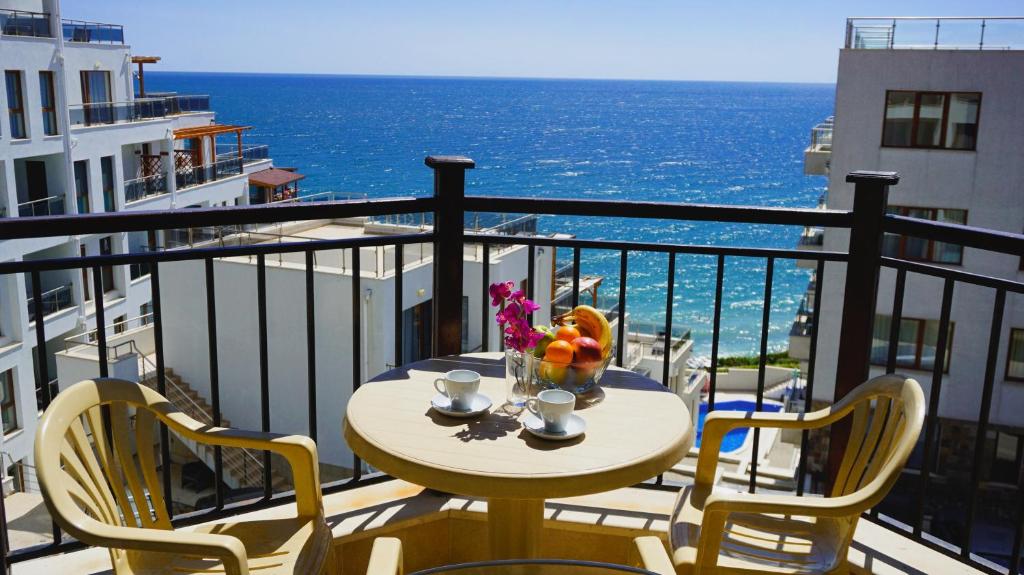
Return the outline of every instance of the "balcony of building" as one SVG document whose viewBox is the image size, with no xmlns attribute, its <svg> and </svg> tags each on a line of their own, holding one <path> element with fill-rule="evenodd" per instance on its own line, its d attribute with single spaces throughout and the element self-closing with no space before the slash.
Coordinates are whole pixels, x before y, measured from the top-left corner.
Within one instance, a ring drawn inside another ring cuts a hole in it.
<svg viewBox="0 0 1024 575">
<path fill-rule="evenodd" d="M 1024 17 L 879 17 L 875 18 L 847 18 L 845 49 L 862 50 L 1024 50 Z"/>
<path fill-rule="evenodd" d="M 61 23 L 64 42 L 109 44 L 124 45 L 124 31 L 121 25 L 94 22 L 68 19 L 63 19 Z"/>
<path fill-rule="evenodd" d="M 944 395 L 969 385 L 979 399 L 977 416 L 950 429 L 938 402 L 942 372 L 916 372 L 930 403 L 919 441 L 890 495 L 858 514 L 847 565 L 856 573 L 1018 573 L 1023 534 L 1021 460 L 1003 461 L 999 432 L 1020 440 L 1023 431 L 999 420 L 994 408 L 1002 385 L 996 374 L 1005 356 L 1012 298 L 1024 292 L 1015 268 L 1008 277 L 975 275 L 957 269 L 880 256 L 884 233 L 931 238 L 1018 257 L 1024 250 L 1024 235 L 885 214 L 886 188 L 898 182 L 894 174 L 853 174 L 854 195 L 875 200 L 864 211 L 814 210 L 465 195 L 463 170 L 470 161 L 436 159 L 435 196 L 351 201 L 287 202 L 273 205 L 77 217 L 35 221 L 16 218 L 0 221 L 0 238 L 34 238 L 53 234 L 109 234 L 240 226 L 317 226 L 386 217 L 405 224 L 399 233 L 323 237 L 315 233 L 249 242 L 206 242 L 174 249 L 0 264 L 0 273 L 28 275 L 53 268 L 78 270 L 146 263 L 154 269 L 152 324 L 153 387 L 200 362 L 191 378 L 215 377 L 218 385 L 202 387 L 209 403 L 236 422 L 265 421 L 265 430 L 314 435 L 320 448 L 325 514 L 338 573 L 363 573 L 373 540 L 383 535 L 401 538 L 408 570 L 488 557 L 487 517 L 496 509 L 482 498 L 460 496 L 403 481 L 398 467 L 388 476 L 346 449 L 340 434 L 345 397 L 373 387 L 377 373 L 347 359 L 373 354 L 394 365 L 402 365 L 403 338 L 428 334 L 436 356 L 458 354 L 462 348 L 459 326 L 467 321 L 494 330 L 491 309 L 464 312 L 463 297 L 485 295 L 493 275 L 470 275 L 468 266 L 493 260 L 488 246 L 508 246 L 532 254 L 540 250 L 603 251 L 619 256 L 622 296 L 661 281 L 666 307 L 652 338 L 664 332 L 660 362 L 643 381 L 655 387 L 636 393 L 658 393 L 670 384 L 672 355 L 679 323 L 672 306 L 678 255 L 706 257 L 720 272 L 710 293 L 712 363 L 717 363 L 723 292 L 737 288 L 723 272 L 737 259 L 759 258 L 771 270 L 778 262 L 812 258 L 820 268 L 847 270 L 843 295 L 831 303 L 844 310 L 836 341 L 818 341 L 816 330 L 809 330 L 810 354 L 835 347 L 840 358 L 834 373 L 809 371 L 797 394 L 780 408 L 799 415 L 844 396 L 865 378 L 873 347 L 872 322 L 879 276 L 921 276 L 987 296 L 993 304 L 991 317 L 958 318 L 958 333 L 975 321 L 983 358 L 977 378 L 943 389 Z M 692 485 L 682 475 L 653 470 L 640 482 L 573 497 L 552 497 L 542 506 L 539 555 L 630 564 L 633 538 L 647 534 L 666 541 L 676 496 Z M 487 233 L 465 229 L 467 213 L 521 213 L 524 209 L 541 215 L 716 222 L 851 229 L 856 240 L 843 251 L 807 251 L 750 246 L 689 245 L 652 241 L 595 240 L 531 233 Z M 848 446 L 843 431 L 825 430 L 818 434 L 774 434 L 742 433 L 753 445 L 746 460 L 724 451 L 718 458 L 727 473 L 748 478 L 749 484 L 719 483 L 721 491 L 746 491 L 753 497 L 784 494 L 819 503 Z M 154 466 L 175 527 L 183 528 L 220 519 L 284 518 L 294 513 L 295 490 L 268 474 L 246 490 L 207 480 L 199 491 L 180 473 L 173 433 L 151 445 L 162 463 Z M 12 522 L 10 510 L 2 526 L 8 541 L 19 541 L 19 530 L 44 527 L 41 546 L 11 545 L 4 557 L 18 573 L 98 573 L 110 568 L 107 550 L 82 546 L 39 516 Z M 405 290 L 381 290 L 369 275 L 352 274 L 346 289 L 324 289 L 317 276 L 318 253 L 347 251 L 347 265 L 359 270 L 365 248 L 401 250 L 420 244 L 432 245 L 432 270 L 421 279 L 397 265 L 390 278 Z M 369 294 L 400 310 L 417 292 L 419 281 L 436 287 L 431 328 L 413 333 L 398 318 L 355 314 L 342 325 L 317 323 L 317 317 L 336 308 L 359 310 Z M 510 434 L 490 435 L 486 423 L 452 424 L 449 430 L 486 457 L 489 444 Z M 772 312 L 772 273 L 765 274 L 765 285 L 743 286 L 760 293 L 765 321 L 749 330 L 766 351 Z M 551 287 L 539 281 L 554 270 L 526 257 L 519 262 L 525 293 L 535 297 Z M 643 284 L 624 282 L 635 252 L 656 253 L 666 265 L 659 269 L 645 261 Z M 115 366 L 107 352 L 116 334 L 96 335 L 96 372 Z M 763 352 L 749 394 L 760 405 L 769 391 Z M 933 300 L 940 334 L 948 332 L 952 296 Z M 658 423 L 639 414 L 617 432 L 626 445 L 630 434 Z M 715 376 L 707 381 L 707 411 L 724 409 Z M 280 353 L 299 352 L 302 365 L 279 375 Z M 589 301 L 579 271 L 568 274 L 576 302 Z M 280 257 L 296 270 L 293 283 L 283 283 L 273 262 Z M 811 326 L 820 322 L 822 306 L 808 302 L 802 308 Z M 230 465 L 227 455 L 214 453 L 205 477 Z M 626 366 L 629 351 L 623 346 L 614 351 L 614 365 Z M 233 387 L 234 370 L 246 370 L 245 387 Z M 569 459 L 572 444 L 544 451 Z M 242 303 L 245 314 L 223 306 L 229 299 Z M 96 324 L 109 325 L 102 306 L 96 310 Z M 241 399 L 248 408 L 230 412 L 229 403 Z M 894 363 L 900 337 L 888 343 Z M 874 234 L 853 227 L 870 220 Z M 251 258 L 256 265 L 240 266 L 231 261 Z M 226 351 L 240 341 L 247 353 Z M 498 351 L 484 339 L 482 353 Z M 787 466 L 773 456 L 785 450 Z M 285 467 L 275 460 L 267 471 Z"/>
<path fill-rule="evenodd" d="M 52 37 L 50 26 L 50 13 L 5 9 L 0 9 L 0 35 L 9 36 L 18 36 L 48 38 Z"/>
<path fill-rule="evenodd" d="M 176 189 L 182 191 L 218 181 L 242 175 L 245 162 L 243 155 L 243 132 L 251 127 L 218 124 L 212 123 L 208 125 L 174 130 L 173 137 L 175 143 L 174 158 Z M 218 151 L 218 136 L 224 137 L 233 136 L 234 156 L 221 156 Z"/>
<path fill-rule="evenodd" d="M 804 150 L 804 175 L 828 175 L 831 159 L 834 118 L 830 117 L 818 124 L 811 129 L 810 145 Z"/>
</svg>

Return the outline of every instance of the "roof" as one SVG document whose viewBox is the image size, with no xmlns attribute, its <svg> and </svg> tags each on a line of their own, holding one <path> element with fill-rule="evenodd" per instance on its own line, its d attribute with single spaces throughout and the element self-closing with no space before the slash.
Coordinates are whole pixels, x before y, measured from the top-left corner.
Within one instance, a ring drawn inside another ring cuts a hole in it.
<svg viewBox="0 0 1024 575">
<path fill-rule="evenodd" d="M 269 168 L 256 172 L 250 173 L 248 177 L 249 183 L 257 186 L 273 188 L 291 183 L 305 178 L 304 175 L 289 171 L 275 168 Z"/>
<path fill-rule="evenodd" d="M 159 62 L 161 58 L 157 56 L 147 56 L 133 55 L 131 58 L 131 62 L 134 63 L 151 64 Z"/>
<path fill-rule="evenodd" d="M 174 130 L 173 135 L 174 139 L 189 139 L 233 132 L 242 132 L 240 131 L 251 129 L 251 126 L 242 126 L 222 124 L 209 124 L 211 125 L 193 127 Z"/>
</svg>

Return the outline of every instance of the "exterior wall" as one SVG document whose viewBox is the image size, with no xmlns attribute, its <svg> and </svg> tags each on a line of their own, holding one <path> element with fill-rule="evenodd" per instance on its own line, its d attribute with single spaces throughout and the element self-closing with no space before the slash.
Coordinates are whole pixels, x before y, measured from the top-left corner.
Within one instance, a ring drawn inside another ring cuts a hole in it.
<svg viewBox="0 0 1024 575">
<path fill-rule="evenodd" d="M 222 414 L 238 428 L 260 429 L 258 320 L 255 264 L 243 261 L 215 261 L 218 369 Z M 308 434 L 308 414 L 305 279 L 304 264 L 278 263 L 268 256 L 266 271 L 271 430 L 284 433 Z M 352 453 L 340 438 L 342 418 L 352 390 L 353 359 L 352 348 L 351 276 L 319 269 L 314 275 L 317 378 L 319 456 L 325 463 L 352 468 Z M 211 396 L 203 262 L 182 262 L 163 265 L 161 275 L 165 363 L 208 400 Z M 377 279 L 364 274 L 361 280 L 362 372 L 364 382 L 402 362 L 394 357 L 394 278 L 390 275 Z M 466 260 L 463 291 L 469 298 L 469 349 L 480 346 L 481 305 L 491 304 L 482 298 L 480 263 Z M 403 310 L 432 299 L 432 265 L 429 260 L 420 265 L 407 266 L 403 275 Z M 492 258 L 490 278 L 525 280 L 527 248 L 519 247 Z M 537 254 L 537 270 L 550 269 L 550 254 Z M 537 273 L 537 292 L 549 292 L 548 280 Z M 498 349 L 498 329 L 489 329 L 491 350 Z M 537 318 L 545 317 L 548 307 L 543 304 Z"/>
<path fill-rule="evenodd" d="M 0 170 L 0 217 L 18 217 L 18 203 L 28 198 L 24 170 L 25 160 L 41 160 L 46 163 L 48 195 L 64 197 L 65 214 L 78 213 L 72 163 L 83 159 L 87 164 L 90 212 L 105 212 L 101 165 L 102 157 L 113 156 L 114 211 L 126 209 L 124 182 L 136 175 L 126 169 L 135 166 L 134 148 L 148 142 L 154 151 L 170 151 L 173 129 L 209 124 L 215 117 L 210 111 L 124 124 L 66 127 L 62 107 L 82 104 L 81 70 L 109 70 L 111 101 L 124 102 L 134 99 L 129 46 L 88 43 L 65 43 L 63 72 L 59 59 L 60 26 L 55 17 L 50 20 L 54 39 L 0 35 L 1 69 L 21 70 L 26 138 L 12 141 L 5 86 L 0 88 Z M 0 278 L 0 371 L 13 370 L 19 429 L 0 440 L 4 468 L 15 460 L 32 464 L 32 441 L 36 426 L 35 327 L 28 317 L 25 276 Z M 44 319 L 51 378 L 59 376 L 52 354 L 64 349 L 64 338 L 95 328 L 95 298 L 86 304 L 81 272 L 68 271 L 59 279 L 72 282 L 74 307 L 49 315 Z M 83 246 L 89 256 L 98 254 L 101 235 L 0 241 L 0 261 L 77 256 Z M 246 178 L 240 175 L 187 190 L 177 203 L 171 181 L 168 192 L 154 203 L 138 202 L 131 209 L 164 209 L 196 204 L 231 203 L 246 196 Z M 107 325 L 120 316 L 131 318 L 140 315 L 140 307 L 151 300 L 149 276 L 131 280 L 128 268 L 114 268 L 114 290 L 103 297 Z M 54 73 L 59 135 L 44 135 L 38 72 L 44 69 Z M 0 0 L 0 8 L 56 14 L 57 0 Z M 111 235 L 114 254 L 129 250 L 128 234 Z M 67 374 L 63 386 L 89 374 L 87 369 Z M 44 274 L 43 289 L 56 278 Z M 99 375 L 94 361 L 91 376 Z M 168 158 L 165 171 L 173 166 Z"/>
<path fill-rule="evenodd" d="M 843 50 L 840 54 L 828 208 L 852 209 L 853 186 L 844 182 L 845 174 L 856 169 L 898 171 L 902 181 L 890 190 L 890 205 L 968 209 L 968 225 L 1019 233 L 1024 227 L 1024 173 L 1015 151 L 1024 147 L 1024 76 L 1006 72 L 1024 68 L 1024 51 Z M 950 91 L 977 91 L 982 93 L 976 151 L 882 148 L 881 143 L 886 91 L 890 89 Z M 958 284 L 954 293 L 951 319 L 954 324 L 950 372 L 943 380 L 939 412 L 942 417 L 976 420 L 979 412 L 994 295 L 992 290 Z M 836 344 L 839 340 L 845 264 L 827 264 L 823 285 L 815 399 L 832 400 L 836 367 Z M 1024 327 L 1024 299 L 1010 293 L 999 347 L 992 414 L 992 422 L 1019 425 L 1024 403 L 1024 384 L 1004 381 L 1009 329 Z M 907 281 L 903 317 L 938 320 L 943 281 L 910 274 Z M 966 248 L 959 270 L 1020 280 L 1018 258 Z M 895 273 L 884 270 L 879 287 L 878 313 L 891 314 Z M 848 231 L 826 230 L 824 250 L 847 250 Z M 931 372 L 909 372 L 929 392 Z"/>
</svg>

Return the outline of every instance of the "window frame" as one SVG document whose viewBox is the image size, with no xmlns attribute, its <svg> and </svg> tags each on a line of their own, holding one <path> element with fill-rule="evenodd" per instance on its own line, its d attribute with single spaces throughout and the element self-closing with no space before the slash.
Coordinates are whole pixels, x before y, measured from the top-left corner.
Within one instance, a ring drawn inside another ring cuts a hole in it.
<svg viewBox="0 0 1024 575">
<path fill-rule="evenodd" d="M 15 89 L 19 106 L 13 107 L 9 97 L 7 102 L 8 118 L 10 126 L 11 140 L 22 140 L 29 139 L 29 130 L 24 111 L 25 102 L 24 83 L 21 70 L 5 70 L 5 84 L 4 89 L 7 90 L 7 83 L 9 79 L 13 77 L 16 85 Z M 20 126 L 22 134 L 18 136 L 14 133 L 13 124 L 10 120 L 15 114 L 20 120 Z"/>
<path fill-rule="evenodd" d="M 1024 382 L 1024 375 L 1020 376 L 1013 376 L 1010 372 L 1010 367 L 1012 356 L 1012 347 L 1015 333 L 1019 333 L 1023 339 L 1024 337 L 1024 328 L 1010 328 L 1008 336 L 1006 362 L 1004 374 L 1004 378 L 1006 381 L 1019 382 Z"/>
<path fill-rule="evenodd" d="M 40 101 L 43 118 L 43 126 L 44 134 L 48 136 L 60 135 L 60 129 L 58 125 L 58 120 L 56 112 L 55 83 L 55 76 L 52 70 L 39 70 L 40 84 Z M 46 94 L 51 105 L 46 107 L 42 105 L 44 99 L 42 78 L 48 78 L 46 85 Z M 48 118 L 53 129 L 52 132 L 46 130 Z"/>
<path fill-rule="evenodd" d="M 906 260 L 946 265 L 963 266 L 964 245 L 959 245 L 959 256 L 956 262 L 948 262 L 937 260 L 935 256 L 935 243 L 946 243 L 931 239 L 926 240 L 927 244 L 927 256 L 923 258 L 908 256 L 906 247 L 908 236 L 899 234 L 885 234 L 886 237 L 897 237 L 898 245 L 897 253 L 893 257 Z M 927 220 L 937 222 L 938 212 L 942 210 L 949 211 L 956 210 L 964 213 L 963 225 L 967 225 L 970 212 L 966 209 L 956 208 L 940 208 L 898 205 L 888 205 L 886 209 L 894 211 L 887 214 L 908 217 L 915 217 L 907 215 L 911 211 L 927 211 L 932 215 Z M 883 244 L 883 256 L 885 254 Z"/>
<path fill-rule="evenodd" d="M 0 421 L 0 425 L 5 436 L 21 429 L 17 410 L 17 403 L 15 397 L 15 391 L 13 369 L 9 369 L 0 373 L 3 377 L 0 386 L 5 387 L 4 392 L 5 400 L 0 400 L 0 413 L 5 412 L 9 407 L 13 416 L 13 421 L 9 429 L 6 421 Z"/>
<path fill-rule="evenodd" d="M 979 91 L 944 91 L 900 89 L 886 90 L 883 109 L 883 124 L 881 132 L 880 146 L 884 148 L 909 149 L 944 150 L 966 152 L 976 151 L 979 131 L 983 93 Z M 967 94 L 978 95 L 978 108 L 975 120 L 975 135 L 973 146 L 969 148 L 955 148 L 946 146 L 946 139 L 949 116 L 949 108 L 951 97 L 955 94 Z M 887 144 L 886 139 L 889 97 L 891 93 L 909 93 L 914 94 L 914 107 L 912 119 L 909 145 L 901 145 Z M 943 95 L 943 107 L 940 130 L 940 141 L 938 146 L 922 145 L 917 143 L 922 95 Z"/>
<path fill-rule="evenodd" d="M 938 329 L 940 321 L 936 319 L 926 319 L 910 317 L 901 317 L 900 322 L 917 322 L 917 336 L 914 342 L 915 353 L 913 365 L 900 364 L 898 360 L 894 367 L 900 369 L 919 371 L 933 371 L 934 366 L 929 367 L 922 365 L 925 331 L 928 322 L 935 322 Z M 942 360 L 944 364 L 942 374 L 949 374 L 953 356 L 952 351 L 955 332 L 955 322 L 950 321 L 946 345 L 947 349 L 942 353 L 936 352 L 936 360 Z M 887 367 L 887 361 L 876 362 L 873 357 L 869 357 L 869 365 Z M 888 317 L 891 325 L 893 315 L 876 314 L 875 321 L 880 317 Z M 886 350 L 893 344 L 888 340 L 890 333 L 886 333 L 885 338 L 888 343 Z M 903 331 L 901 327 L 897 332 L 898 338 L 902 335 Z M 895 344 L 899 346 L 900 340 Z"/>
</svg>

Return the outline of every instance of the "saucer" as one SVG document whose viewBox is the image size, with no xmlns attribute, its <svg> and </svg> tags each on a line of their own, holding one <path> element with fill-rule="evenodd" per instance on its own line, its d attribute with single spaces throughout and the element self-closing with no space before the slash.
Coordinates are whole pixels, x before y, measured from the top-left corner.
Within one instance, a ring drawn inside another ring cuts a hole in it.
<svg viewBox="0 0 1024 575">
<path fill-rule="evenodd" d="M 546 430 L 542 419 L 531 413 L 527 413 L 523 419 L 522 423 L 526 430 L 536 436 L 544 439 L 553 440 L 568 440 L 582 435 L 586 430 L 586 423 L 583 418 L 575 414 L 571 415 L 565 430 L 561 432 L 550 432 Z"/>
<path fill-rule="evenodd" d="M 486 412 L 492 405 L 490 398 L 478 392 L 470 403 L 470 409 L 465 411 L 453 409 L 449 398 L 443 394 L 439 393 L 432 398 L 431 403 L 432 407 L 437 411 L 447 416 L 465 418 L 476 416 Z"/>
</svg>

